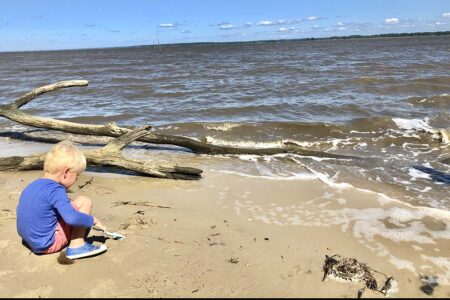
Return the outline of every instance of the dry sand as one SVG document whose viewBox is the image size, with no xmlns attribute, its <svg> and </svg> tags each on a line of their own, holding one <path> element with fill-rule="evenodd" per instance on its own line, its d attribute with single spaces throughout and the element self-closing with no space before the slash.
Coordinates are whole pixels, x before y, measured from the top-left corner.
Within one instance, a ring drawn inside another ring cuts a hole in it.
<svg viewBox="0 0 450 300">
<path fill-rule="evenodd" d="M 394 228 L 400 229 L 402 224 L 389 223 L 389 214 L 395 211 L 411 224 L 412 220 L 405 217 L 405 208 L 402 204 L 385 201 L 375 194 L 352 189 L 336 190 L 317 180 L 270 180 L 207 172 L 200 181 L 175 181 L 133 176 L 103 174 L 90 172 L 82 174 L 72 189 L 71 197 L 80 194 L 90 197 L 94 203 L 94 213 L 109 229 L 123 233 L 127 238 L 119 241 L 106 238 L 97 231 L 91 231 L 89 239 L 95 243 L 105 243 L 109 250 L 101 255 L 76 261 L 70 265 L 62 265 L 57 262 L 58 254 L 39 256 L 33 254 L 23 246 L 15 228 L 15 210 L 21 190 L 31 181 L 42 175 L 39 171 L 12 173 L 0 173 L 0 296 L 5 297 L 345 297 L 356 298 L 358 290 L 365 285 L 361 282 L 338 281 L 328 278 L 322 282 L 325 255 L 339 254 L 345 257 L 353 257 L 374 269 L 394 277 L 398 282 L 398 290 L 387 297 L 450 297 L 448 264 L 450 244 L 446 236 L 434 239 L 434 244 L 421 241 L 392 241 L 374 232 L 380 228 L 387 234 Z M 425 228 L 416 235 L 424 239 L 430 236 L 430 231 L 445 232 L 449 222 L 422 215 Z M 437 275 L 442 281 L 431 296 L 423 294 L 419 274 Z M 365 290 L 363 297 L 385 297 L 377 292 Z M 428 257 L 441 257 L 443 264 L 433 264 Z M 92 183 L 79 187 L 92 178 Z"/>
</svg>

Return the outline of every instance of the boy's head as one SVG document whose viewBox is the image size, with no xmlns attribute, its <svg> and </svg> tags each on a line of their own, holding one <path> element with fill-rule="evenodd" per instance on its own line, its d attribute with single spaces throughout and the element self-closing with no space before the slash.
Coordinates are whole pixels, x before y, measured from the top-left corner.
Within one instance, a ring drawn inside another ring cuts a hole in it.
<svg viewBox="0 0 450 300">
<path fill-rule="evenodd" d="M 85 170 L 86 166 L 86 159 L 84 155 L 73 143 L 66 141 L 62 141 L 52 147 L 48 153 L 45 159 L 44 166 L 44 171 L 51 174 L 55 174 L 66 169 L 68 169 L 72 172 L 79 174 Z"/>
</svg>

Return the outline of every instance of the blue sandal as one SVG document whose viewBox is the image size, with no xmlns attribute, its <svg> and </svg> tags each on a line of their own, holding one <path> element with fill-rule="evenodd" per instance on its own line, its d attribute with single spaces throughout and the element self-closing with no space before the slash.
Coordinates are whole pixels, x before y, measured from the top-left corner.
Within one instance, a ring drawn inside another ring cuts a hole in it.
<svg viewBox="0 0 450 300">
<path fill-rule="evenodd" d="M 66 251 L 66 257 L 70 259 L 75 259 L 87 257 L 95 255 L 106 251 L 107 250 L 107 246 L 103 244 L 99 246 L 96 246 L 86 242 L 85 241 L 84 245 L 76 248 L 72 248 L 68 247 Z"/>
</svg>

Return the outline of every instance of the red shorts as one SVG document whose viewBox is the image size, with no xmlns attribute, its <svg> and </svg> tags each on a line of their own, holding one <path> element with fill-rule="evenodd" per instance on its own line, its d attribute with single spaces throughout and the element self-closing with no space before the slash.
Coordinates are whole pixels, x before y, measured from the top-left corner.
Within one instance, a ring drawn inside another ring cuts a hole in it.
<svg viewBox="0 0 450 300">
<path fill-rule="evenodd" d="M 60 220 L 59 218 L 57 225 L 54 235 L 54 243 L 48 248 L 41 253 L 45 254 L 48 254 L 55 253 L 61 250 L 69 243 L 71 235 L 73 228 L 73 226 L 69 225 L 61 218 Z M 79 207 L 77 206 L 72 202 L 71 201 L 72 207 L 78 211 L 79 211 Z"/>
</svg>

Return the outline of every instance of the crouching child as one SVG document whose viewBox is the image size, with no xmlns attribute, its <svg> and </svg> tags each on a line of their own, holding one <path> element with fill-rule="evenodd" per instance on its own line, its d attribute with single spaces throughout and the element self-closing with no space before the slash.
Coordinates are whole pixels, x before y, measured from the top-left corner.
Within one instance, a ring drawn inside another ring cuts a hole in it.
<svg viewBox="0 0 450 300">
<path fill-rule="evenodd" d="M 22 191 L 16 211 L 17 217 L 17 231 L 25 244 L 36 254 L 45 254 L 56 253 L 68 246 L 66 250 L 66 257 L 70 259 L 76 259 L 91 256 L 105 252 L 108 248 L 103 244 L 98 246 L 88 243 L 85 239 L 93 225 L 106 232 L 106 228 L 96 216 L 91 215 L 92 202 L 89 198 L 82 196 L 70 200 L 66 191 L 76 182 L 77 178 L 86 168 L 86 159 L 83 153 L 70 142 L 64 141 L 52 147 L 46 156 L 44 164 L 44 173 L 42 177 L 32 182 Z"/>
</svg>

